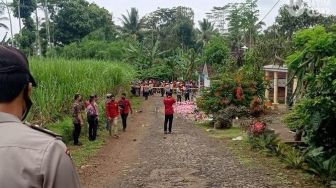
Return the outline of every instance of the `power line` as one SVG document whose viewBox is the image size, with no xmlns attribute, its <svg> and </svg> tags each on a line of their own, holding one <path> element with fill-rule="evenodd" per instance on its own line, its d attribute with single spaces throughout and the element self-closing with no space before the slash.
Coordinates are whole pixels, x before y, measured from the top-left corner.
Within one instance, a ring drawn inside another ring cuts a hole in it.
<svg viewBox="0 0 336 188">
<path fill-rule="evenodd" d="M 268 11 L 266 15 L 263 17 L 259 23 L 264 21 L 264 20 L 273 10 L 279 3 L 281 0 L 278 0 L 273 6 L 270 11 Z"/>
</svg>

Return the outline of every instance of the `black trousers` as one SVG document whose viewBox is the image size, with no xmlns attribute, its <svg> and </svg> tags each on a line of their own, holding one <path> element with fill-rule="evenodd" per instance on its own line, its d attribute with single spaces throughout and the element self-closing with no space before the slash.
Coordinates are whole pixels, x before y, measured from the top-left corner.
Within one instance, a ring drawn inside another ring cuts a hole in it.
<svg viewBox="0 0 336 188">
<path fill-rule="evenodd" d="M 126 130 L 127 126 L 127 120 L 128 114 L 124 113 L 121 113 L 122 123 L 124 132 Z"/>
<path fill-rule="evenodd" d="M 177 102 L 182 102 L 182 96 L 181 95 L 177 95 Z"/>
<path fill-rule="evenodd" d="M 187 93 L 185 95 L 185 101 L 189 101 L 188 100 L 190 101 L 190 95 L 191 94 Z"/>
<path fill-rule="evenodd" d="M 80 123 L 74 123 L 73 136 L 74 143 L 75 145 L 79 143 L 79 138 L 81 130 L 81 126 Z"/>
<path fill-rule="evenodd" d="M 164 128 L 164 132 L 167 132 L 167 126 L 169 122 L 169 124 L 168 131 L 171 132 L 172 132 L 172 128 L 173 118 L 173 114 L 169 115 L 165 115 Z"/>
<path fill-rule="evenodd" d="M 149 94 L 149 92 L 144 92 L 143 95 L 145 98 L 145 100 L 148 100 Z"/>
<path fill-rule="evenodd" d="M 95 118 L 90 118 L 88 119 L 89 127 L 89 140 L 94 141 L 92 140 L 96 140 L 97 130 L 98 125 L 97 124 L 97 119 Z"/>
<path fill-rule="evenodd" d="M 161 88 L 161 97 L 164 97 L 165 92 L 164 88 Z"/>
</svg>

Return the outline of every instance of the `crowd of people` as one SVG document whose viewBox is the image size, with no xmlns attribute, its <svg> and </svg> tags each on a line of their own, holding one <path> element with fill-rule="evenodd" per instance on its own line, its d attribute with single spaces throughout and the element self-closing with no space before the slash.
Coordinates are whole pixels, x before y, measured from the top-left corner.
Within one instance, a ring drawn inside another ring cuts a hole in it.
<svg viewBox="0 0 336 188">
<path fill-rule="evenodd" d="M 82 96 L 78 92 L 74 97 L 74 102 L 72 112 L 72 118 L 74 127 L 73 132 L 73 139 L 74 145 L 82 145 L 79 141 L 82 127 L 85 123 L 86 120 L 88 124 L 88 138 L 91 142 L 96 140 L 99 121 L 99 112 L 98 99 L 97 95 L 91 95 L 87 101 L 83 102 Z M 119 138 L 118 134 L 119 128 L 118 123 L 119 115 L 122 120 L 122 129 L 125 133 L 127 126 L 127 120 L 128 114 L 133 112 L 130 101 L 126 99 L 126 95 L 127 94 L 123 93 L 120 99 L 116 100 L 114 95 L 110 94 L 106 94 L 105 109 L 104 107 L 105 115 L 106 128 L 109 132 L 112 137 L 112 131 L 115 138 Z"/>
<path fill-rule="evenodd" d="M 160 81 L 152 79 L 151 80 L 139 81 L 133 83 L 131 91 L 134 96 L 141 96 L 145 97 L 145 100 L 148 100 L 148 97 L 155 94 L 156 93 L 160 93 L 162 98 L 163 97 L 170 92 L 176 94 L 178 103 L 181 103 L 183 96 L 185 101 L 192 101 L 198 90 L 198 87 L 194 81 L 180 81 L 176 80 L 171 82 L 167 81 Z"/>
<path fill-rule="evenodd" d="M 183 97 L 185 101 L 192 101 L 197 91 L 196 83 L 191 81 L 186 82 L 178 81 L 169 82 L 167 81 L 147 80 L 139 82 L 134 82 L 132 86 L 131 93 L 135 96 L 143 96 L 147 101 L 149 96 L 153 95 L 156 93 L 161 95 L 161 97 L 166 96 L 163 101 L 165 109 L 164 133 L 171 133 L 174 109 L 173 106 L 176 102 L 181 105 Z M 72 118 L 74 127 L 73 132 L 73 139 L 74 145 L 81 145 L 79 139 L 83 125 L 86 123 L 88 124 L 88 138 L 91 142 L 96 140 L 99 121 L 99 113 L 98 99 L 97 95 L 91 95 L 88 100 L 84 102 L 81 95 L 78 92 L 74 97 L 74 103 L 72 109 Z M 114 95 L 110 94 L 106 95 L 105 107 L 104 112 L 105 116 L 106 128 L 114 138 L 119 138 L 118 133 L 119 129 L 118 122 L 119 116 L 122 121 L 122 130 L 126 132 L 128 114 L 133 112 L 130 101 L 126 99 L 126 95 L 124 92 L 120 99 L 116 100 Z M 172 97 L 175 92 L 176 96 L 176 99 Z"/>
</svg>

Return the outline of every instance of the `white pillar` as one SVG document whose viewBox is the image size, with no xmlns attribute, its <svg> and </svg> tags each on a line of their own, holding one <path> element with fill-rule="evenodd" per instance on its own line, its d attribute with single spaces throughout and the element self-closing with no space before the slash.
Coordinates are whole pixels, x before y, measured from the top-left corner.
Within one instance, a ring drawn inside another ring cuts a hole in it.
<svg viewBox="0 0 336 188">
<path fill-rule="evenodd" d="M 267 87 L 265 91 L 265 97 L 266 101 L 269 101 L 269 88 Z M 265 71 L 265 80 L 268 81 L 269 81 L 269 72 L 267 71 Z"/>
<path fill-rule="evenodd" d="M 285 88 L 285 103 L 287 106 L 288 89 L 288 83 L 287 85 L 288 79 L 288 74 L 286 71 L 286 76 L 285 85 L 286 83 Z"/>
<path fill-rule="evenodd" d="M 274 72 L 274 95 L 273 102 L 274 104 L 278 104 L 278 72 Z"/>
</svg>

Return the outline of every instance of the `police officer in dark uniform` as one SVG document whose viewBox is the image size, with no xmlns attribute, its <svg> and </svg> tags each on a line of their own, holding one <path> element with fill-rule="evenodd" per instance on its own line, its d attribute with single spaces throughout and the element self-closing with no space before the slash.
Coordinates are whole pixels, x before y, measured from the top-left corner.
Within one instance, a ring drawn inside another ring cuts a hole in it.
<svg viewBox="0 0 336 188">
<path fill-rule="evenodd" d="M 64 143 L 60 140 L 59 136 L 48 131 L 35 126 L 29 126 L 22 123 L 28 113 L 32 103 L 30 99 L 32 89 L 36 84 L 29 70 L 27 58 L 19 51 L 14 48 L 0 45 L 0 188 L 42 187 L 40 188 L 55 188 L 80 187 L 79 179 L 74 166 Z"/>
</svg>

